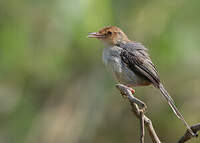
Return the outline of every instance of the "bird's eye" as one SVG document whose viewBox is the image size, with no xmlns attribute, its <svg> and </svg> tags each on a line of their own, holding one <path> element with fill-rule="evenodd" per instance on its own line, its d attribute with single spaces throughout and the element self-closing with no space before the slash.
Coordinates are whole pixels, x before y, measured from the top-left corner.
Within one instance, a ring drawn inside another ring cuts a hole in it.
<svg viewBox="0 0 200 143">
<path fill-rule="evenodd" d="M 110 31 L 108 31 L 107 34 L 111 35 L 113 33 Z"/>
</svg>

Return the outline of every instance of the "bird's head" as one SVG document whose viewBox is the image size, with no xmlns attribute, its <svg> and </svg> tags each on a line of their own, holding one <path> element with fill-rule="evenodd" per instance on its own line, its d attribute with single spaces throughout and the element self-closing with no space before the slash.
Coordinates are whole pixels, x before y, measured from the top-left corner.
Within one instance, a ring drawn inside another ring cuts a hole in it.
<svg viewBox="0 0 200 143">
<path fill-rule="evenodd" d="M 130 41 L 126 35 L 120 28 L 113 26 L 110 26 L 102 28 L 99 32 L 89 33 L 90 34 L 86 37 L 92 38 L 96 38 L 101 40 L 110 45 L 117 45 L 123 43 L 130 42 Z"/>
</svg>

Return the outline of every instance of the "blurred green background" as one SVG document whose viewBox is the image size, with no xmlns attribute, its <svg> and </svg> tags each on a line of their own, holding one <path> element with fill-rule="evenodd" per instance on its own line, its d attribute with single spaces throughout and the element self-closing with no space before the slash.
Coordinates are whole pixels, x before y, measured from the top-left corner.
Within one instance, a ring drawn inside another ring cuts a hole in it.
<svg viewBox="0 0 200 143">
<path fill-rule="evenodd" d="M 128 0 L 124 1 L 120 0 L 7 0 L 1 0 L 0 3 L 0 143 L 7 143 L 112 143 L 122 143 L 139 142 L 139 121 L 132 114 L 128 102 L 124 100 L 115 88 L 115 82 L 104 66 L 101 59 L 103 44 L 97 40 L 86 38 L 88 32 L 94 32 L 105 26 L 112 25 L 120 27 L 128 35 L 130 39 L 144 43 L 148 48 L 154 63 L 156 64 L 162 80 L 181 111 L 190 125 L 200 122 L 200 97 L 199 93 L 200 85 L 200 0 L 175 0 L 171 1 L 167 0 Z M 136 96 L 147 103 L 148 109 L 147 115 L 152 119 L 155 128 L 161 140 L 165 143 L 169 143 L 176 142 L 185 131 L 185 127 L 180 120 L 178 120 L 158 91 L 151 86 L 136 88 Z M 200 143 L 200 138 L 189 141 L 193 143 Z M 148 133 L 145 138 L 146 142 L 151 142 Z"/>
</svg>

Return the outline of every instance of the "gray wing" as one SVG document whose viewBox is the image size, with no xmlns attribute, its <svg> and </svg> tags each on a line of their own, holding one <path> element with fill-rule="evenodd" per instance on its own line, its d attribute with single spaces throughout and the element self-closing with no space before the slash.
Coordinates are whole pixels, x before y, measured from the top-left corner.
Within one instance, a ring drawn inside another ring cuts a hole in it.
<svg viewBox="0 0 200 143">
<path fill-rule="evenodd" d="M 160 79 L 158 73 L 147 52 L 147 50 L 142 44 L 138 43 L 135 44 L 133 43 L 127 45 L 121 46 L 123 50 L 122 51 L 120 55 L 122 59 L 123 62 L 126 63 L 129 68 L 134 72 L 139 74 L 144 77 L 151 82 L 152 82 L 155 87 L 158 87 L 160 83 Z"/>
</svg>

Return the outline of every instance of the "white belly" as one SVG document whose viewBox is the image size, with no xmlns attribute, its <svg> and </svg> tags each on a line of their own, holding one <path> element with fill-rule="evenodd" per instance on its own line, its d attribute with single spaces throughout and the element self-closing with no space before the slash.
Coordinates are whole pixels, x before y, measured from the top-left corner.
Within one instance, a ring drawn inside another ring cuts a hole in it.
<svg viewBox="0 0 200 143">
<path fill-rule="evenodd" d="M 109 69 L 110 70 L 115 73 L 116 72 L 120 73 L 122 72 L 122 68 L 120 54 L 120 49 L 117 47 L 107 47 L 109 48 L 104 48 L 103 53 L 103 61 L 104 63 Z"/>
<path fill-rule="evenodd" d="M 121 52 L 121 48 L 116 46 L 112 47 L 109 47 L 104 49 L 103 52 L 103 61 L 106 66 L 109 70 L 109 72 L 110 70 L 113 76 L 114 74 L 115 79 L 121 83 L 125 84 L 129 84 L 133 82 L 133 74 L 135 74 L 131 71 L 126 69 L 122 63 L 120 54 Z"/>
</svg>

